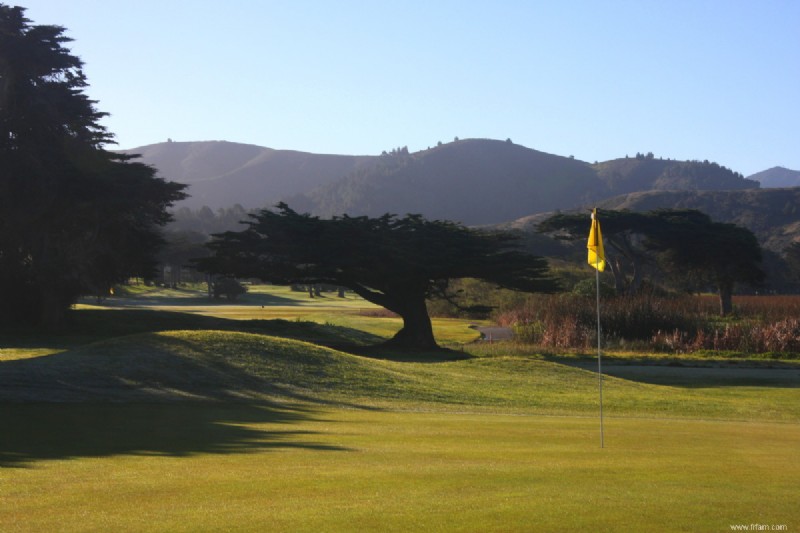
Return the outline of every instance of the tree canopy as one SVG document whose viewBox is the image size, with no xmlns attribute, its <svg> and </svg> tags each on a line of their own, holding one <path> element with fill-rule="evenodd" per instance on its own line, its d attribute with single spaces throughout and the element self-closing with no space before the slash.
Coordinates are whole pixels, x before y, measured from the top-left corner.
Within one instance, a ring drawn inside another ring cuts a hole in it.
<svg viewBox="0 0 800 533">
<path fill-rule="evenodd" d="M 690 278 L 694 284 L 707 284 L 715 287 L 719 293 L 721 314 L 726 315 L 732 311 L 732 294 L 735 283 L 755 285 L 764 280 L 764 274 L 759 265 L 762 259 L 761 250 L 756 237 L 747 229 L 731 224 L 713 222 L 709 216 L 699 211 L 690 209 L 661 209 L 643 213 L 604 210 L 599 214 L 604 237 L 609 245 L 606 249 L 608 263 L 614 276 L 618 293 L 635 292 L 639 287 L 645 263 L 657 264 L 664 272 L 686 280 Z M 557 214 L 538 225 L 538 231 L 554 233 L 571 240 L 585 238 L 589 227 L 588 216 L 579 214 Z"/>
<path fill-rule="evenodd" d="M 606 248 L 606 259 L 609 270 L 614 278 L 615 288 L 618 294 L 632 294 L 638 290 L 643 279 L 645 265 L 648 261 L 646 250 L 641 246 L 642 240 L 653 220 L 650 216 L 640 213 L 604 210 L 599 215 Z M 544 220 L 537 227 L 538 232 L 554 234 L 558 238 L 569 240 L 585 239 L 588 235 L 590 225 L 589 216 L 582 214 L 569 214 L 559 213 Z"/>
<path fill-rule="evenodd" d="M 159 228 L 169 220 L 167 206 L 184 197 L 183 186 L 156 177 L 153 168 L 102 148 L 114 138 L 99 121 L 105 116 L 84 93 L 87 83 L 80 60 L 64 46 L 70 41 L 60 26 L 33 25 L 24 15 L 24 8 L 0 5 L 0 317 L 56 325 L 79 295 L 107 291 L 110 285 L 133 275 L 147 275 L 154 265 L 153 255 L 161 240 Z"/>
<path fill-rule="evenodd" d="M 517 250 L 516 236 L 510 233 L 477 231 L 448 221 L 427 220 L 417 214 L 400 217 L 388 214 L 377 218 L 341 216 L 328 219 L 297 213 L 282 202 L 275 211 L 265 210 L 251 216 L 246 230 L 219 234 L 209 245 L 214 256 L 200 262 L 201 268 L 218 274 L 257 278 L 276 283 L 325 283 L 347 287 L 367 300 L 395 312 L 403 318 L 404 325 L 390 343 L 407 348 L 420 349 L 436 348 L 426 304 L 426 298 L 445 294 L 452 279 L 475 278 L 492 282 L 501 287 L 525 291 L 554 291 L 558 286 L 549 276 L 546 260 Z"/>
<path fill-rule="evenodd" d="M 670 272 L 694 276 L 697 281 L 717 287 L 720 300 L 720 313 L 725 316 L 732 312 L 732 296 L 735 283 L 742 283 L 754 286 L 762 282 L 766 276 L 760 266 L 762 258 L 761 249 L 754 234 L 747 229 L 733 224 L 713 222 L 708 216 L 698 211 L 658 210 L 652 213 L 658 221 L 648 234 L 647 245 L 649 249 L 660 253 L 661 262 Z"/>
</svg>

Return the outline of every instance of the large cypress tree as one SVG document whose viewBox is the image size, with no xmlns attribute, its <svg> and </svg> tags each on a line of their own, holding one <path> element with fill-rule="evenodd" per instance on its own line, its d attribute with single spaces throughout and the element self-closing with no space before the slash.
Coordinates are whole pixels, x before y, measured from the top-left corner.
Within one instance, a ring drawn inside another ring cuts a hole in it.
<svg viewBox="0 0 800 533">
<path fill-rule="evenodd" d="M 403 327 L 389 343 L 407 349 L 428 350 L 437 348 L 426 306 L 426 298 L 446 293 L 450 280 L 460 278 L 478 278 L 502 287 L 516 290 L 550 292 L 557 289 L 544 259 L 518 250 L 516 235 L 503 232 L 478 231 L 447 221 L 427 220 L 418 215 L 408 215 L 402 218 L 387 214 L 379 218 L 342 216 L 328 219 L 297 213 L 284 204 L 279 204 L 277 211 L 265 210 L 252 216 L 245 231 L 220 234 L 209 244 L 215 255 L 200 262 L 206 270 L 220 274 L 255 277 L 277 283 L 326 283 L 350 288 L 365 299 L 393 311 L 403 318 Z"/>
<path fill-rule="evenodd" d="M 32 25 L 23 8 L 0 5 L 0 318 L 55 326 L 61 322 L 69 306 L 82 294 L 107 291 L 110 285 L 133 275 L 147 275 L 154 265 L 154 254 L 161 241 L 159 228 L 170 219 L 166 208 L 184 195 L 182 186 L 156 177 L 155 169 L 102 148 L 114 138 L 99 122 L 104 115 L 84 93 L 87 83 L 80 60 L 64 46 L 70 41 L 62 26 Z"/>
</svg>

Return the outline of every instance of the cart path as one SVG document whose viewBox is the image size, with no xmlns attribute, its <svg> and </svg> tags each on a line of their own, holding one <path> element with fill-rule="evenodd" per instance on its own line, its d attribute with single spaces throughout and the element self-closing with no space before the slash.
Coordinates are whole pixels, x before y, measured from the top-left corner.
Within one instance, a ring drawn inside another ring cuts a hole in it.
<svg viewBox="0 0 800 533">
<path fill-rule="evenodd" d="M 511 328 L 495 326 L 487 326 L 485 327 L 477 327 L 476 329 L 480 332 L 482 336 L 481 340 L 490 342 L 497 341 L 504 341 L 513 339 L 514 335 Z"/>
</svg>

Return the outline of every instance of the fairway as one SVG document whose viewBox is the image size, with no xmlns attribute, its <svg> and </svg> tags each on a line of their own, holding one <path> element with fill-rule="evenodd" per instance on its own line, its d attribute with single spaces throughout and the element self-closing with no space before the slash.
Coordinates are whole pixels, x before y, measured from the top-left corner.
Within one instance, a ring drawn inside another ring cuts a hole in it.
<svg viewBox="0 0 800 533">
<path fill-rule="evenodd" d="M 781 369 L 654 366 L 618 358 L 604 378 L 605 448 L 600 447 L 596 373 L 583 358 L 533 355 L 509 343 L 473 347 L 474 323 L 461 320 L 435 320 L 436 337 L 457 348 L 435 358 L 370 350 L 370 345 L 393 334 L 400 322 L 356 300 L 310 299 L 284 289 L 260 287 L 236 306 L 211 305 L 196 293 L 164 291 L 80 307 L 70 334 L 36 338 L 6 334 L 0 361 L 0 531 L 610 531 L 731 531 L 731 526 L 757 524 L 795 532 L 800 526 L 800 369 L 788 361 Z"/>
<path fill-rule="evenodd" d="M 415 413 L 333 409 L 304 410 L 226 406 L 60 406 L 18 406 L 33 428 L 29 435 L 11 437 L 13 452 L 4 446 L 0 522 L 1 531 L 512 531 L 725 531 L 734 523 L 787 524 L 792 532 L 800 521 L 797 502 L 800 473 L 800 428 L 795 424 L 783 424 L 608 418 L 605 450 L 598 447 L 596 420 L 580 417 L 515 416 L 460 413 Z"/>
</svg>

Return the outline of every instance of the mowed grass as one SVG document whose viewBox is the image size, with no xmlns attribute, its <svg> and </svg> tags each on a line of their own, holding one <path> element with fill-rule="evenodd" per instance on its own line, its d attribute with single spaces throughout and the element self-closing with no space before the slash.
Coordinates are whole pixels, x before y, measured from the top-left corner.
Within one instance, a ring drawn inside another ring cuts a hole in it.
<svg viewBox="0 0 800 533">
<path fill-rule="evenodd" d="M 313 306 L 316 313 L 345 317 L 351 322 L 277 320 L 248 315 L 275 311 L 256 303 L 247 310 L 190 304 L 182 314 L 126 309 L 80 311 L 74 337 L 49 339 L 38 349 L 34 339 L 15 338 L 18 355 L 0 360 L 0 531 L 728 531 L 733 524 L 786 525 L 789 531 L 800 529 L 800 393 L 800 375 L 795 367 L 772 371 L 768 379 L 742 373 L 723 375 L 696 373 L 690 368 L 630 366 L 604 378 L 605 448 L 600 449 L 596 375 L 592 370 L 497 345 L 476 358 L 457 350 L 431 363 L 365 349 L 369 341 L 386 337 L 376 325 L 370 333 L 358 328 L 363 323 L 396 319 L 370 315 L 343 301 L 339 310 Z M 470 323 L 454 321 L 452 331 L 437 329 L 441 339 L 458 338 Z M 341 343 L 361 347 L 349 352 Z M 157 301 L 138 306 L 157 308 Z"/>
<path fill-rule="evenodd" d="M 606 448 L 598 447 L 596 421 L 588 418 L 351 410 L 324 408 L 298 411 L 234 406 L 28 406 L 18 408 L 27 420 L 32 446 L 27 456 L 45 455 L 21 468 L 3 468 L 0 472 L 0 528 L 4 531 L 626 531 L 728 531 L 731 524 L 784 524 L 794 531 L 800 517 L 797 505 L 800 433 L 797 425 L 755 423 L 613 418 L 606 420 Z"/>
</svg>

